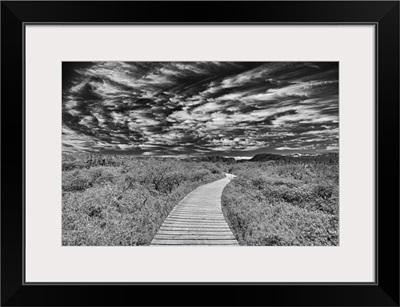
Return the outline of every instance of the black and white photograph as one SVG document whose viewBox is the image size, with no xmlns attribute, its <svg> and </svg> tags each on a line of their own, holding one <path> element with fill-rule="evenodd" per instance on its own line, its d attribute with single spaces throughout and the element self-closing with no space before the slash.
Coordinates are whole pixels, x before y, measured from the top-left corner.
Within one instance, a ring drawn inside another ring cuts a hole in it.
<svg viewBox="0 0 400 307">
<path fill-rule="evenodd" d="M 315 246 L 339 246 L 339 62 L 174 62 L 62 62 L 62 246 Z"/>
</svg>

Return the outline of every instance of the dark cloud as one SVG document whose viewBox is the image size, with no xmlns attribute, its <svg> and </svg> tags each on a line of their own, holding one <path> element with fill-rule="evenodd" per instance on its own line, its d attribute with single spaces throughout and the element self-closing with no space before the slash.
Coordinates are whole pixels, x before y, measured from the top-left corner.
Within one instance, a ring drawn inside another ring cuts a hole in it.
<svg viewBox="0 0 400 307">
<path fill-rule="evenodd" d="M 87 63 L 63 62 L 63 142 L 65 151 L 82 151 L 110 153 L 126 153 L 138 155 L 197 155 L 201 154 L 246 155 L 262 152 L 317 152 L 338 150 L 338 63 L 332 62 L 187 62 L 101 62 Z"/>
</svg>

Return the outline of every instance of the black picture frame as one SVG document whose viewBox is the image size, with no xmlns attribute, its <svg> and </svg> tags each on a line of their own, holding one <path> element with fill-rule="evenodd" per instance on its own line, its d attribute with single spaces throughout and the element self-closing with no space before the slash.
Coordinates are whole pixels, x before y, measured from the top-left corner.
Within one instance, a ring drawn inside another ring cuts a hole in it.
<svg viewBox="0 0 400 307">
<path fill-rule="evenodd" d="M 172 305 L 281 306 L 399 306 L 399 1 L 271 1 L 243 2 L 239 1 L 207 2 L 172 2 L 92 1 L 88 2 L 68 1 L 45 1 L 41 2 L 3 1 L 1 7 L 1 168 L 1 306 L 119 306 L 140 305 L 168 306 Z M 24 235 L 24 163 L 25 159 L 24 102 L 24 26 L 29 23 L 58 24 L 79 23 L 190 24 L 374 24 L 376 31 L 376 166 L 376 243 L 376 282 L 363 284 L 343 283 L 297 284 L 279 283 L 275 284 L 249 283 L 220 284 L 216 283 L 160 284 L 76 284 L 25 284 L 24 279 Z"/>
</svg>

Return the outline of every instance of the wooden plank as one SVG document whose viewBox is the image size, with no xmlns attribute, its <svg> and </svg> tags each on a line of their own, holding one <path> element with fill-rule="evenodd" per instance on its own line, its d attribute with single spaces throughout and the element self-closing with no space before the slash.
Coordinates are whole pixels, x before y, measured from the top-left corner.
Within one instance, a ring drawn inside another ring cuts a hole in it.
<svg viewBox="0 0 400 307">
<path fill-rule="evenodd" d="M 214 213 L 204 212 L 196 212 L 192 211 L 184 212 L 172 211 L 171 210 L 170 215 L 175 215 L 192 216 L 205 216 L 214 217 L 223 218 L 223 214 L 222 213 L 212 212 Z"/>
<path fill-rule="evenodd" d="M 192 205 L 183 204 L 181 205 L 177 205 L 176 208 L 182 208 L 187 209 L 189 208 L 203 210 L 210 210 L 215 209 L 218 207 L 214 204 L 210 205 L 200 205 L 202 204 Z"/>
<path fill-rule="evenodd" d="M 206 226 L 225 227 L 229 226 L 225 223 L 219 223 L 201 222 L 185 222 L 169 221 L 165 221 L 163 225 L 168 226 L 174 225 L 179 226 L 186 226 L 184 225 L 190 226 L 194 226 L 192 227 L 199 226 Z"/>
<path fill-rule="evenodd" d="M 213 217 L 223 217 L 223 215 L 218 213 L 213 213 L 195 212 L 191 211 L 189 212 L 170 212 L 170 215 L 190 216 L 203 216 L 208 217 L 206 216 Z"/>
<path fill-rule="evenodd" d="M 167 221 L 172 221 L 195 222 L 202 222 L 206 220 L 208 220 L 207 219 L 197 218 L 193 218 L 191 219 L 187 218 L 183 218 L 171 216 L 168 217 L 164 220 Z M 208 219 L 210 221 L 214 223 L 226 223 L 225 220 L 226 219 Z"/>
<path fill-rule="evenodd" d="M 223 229 L 213 229 L 195 228 L 191 228 L 193 229 L 187 228 L 183 229 L 179 228 L 163 229 L 160 228 L 158 232 L 156 233 L 170 234 L 189 233 L 195 233 L 200 234 L 198 233 L 211 234 L 215 234 L 219 233 L 224 234 L 232 234 L 232 233 L 229 228 Z"/>
<path fill-rule="evenodd" d="M 224 228 L 228 228 L 229 230 L 228 224 L 209 224 L 201 223 L 203 224 L 185 223 L 186 224 L 178 223 L 173 223 L 166 221 L 165 221 L 161 227 L 170 227 L 197 228 L 201 227 L 206 228 L 208 227 L 211 228 L 219 229 Z"/>
<path fill-rule="evenodd" d="M 165 223 L 183 223 L 197 225 L 205 224 L 220 225 L 225 225 L 228 224 L 224 221 L 203 220 L 191 220 L 173 219 L 169 219 L 164 222 Z"/>
<path fill-rule="evenodd" d="M 216 207 L 215 204 L 207 204 L 203 203 L 193 204 L 182 203 L 175 206 L 177 208 L 188 208 L 205 209 L 212 209 Z"/>
<path fill-rule="evenodd" d="M 186 217 L 197 217 L 195 216 L 204 217 L 211 217 L 220 218 L 224 218 L 224 216 L 216 213 L 207 213 L 189 212 L 184 212 L 186 213 L 180 212 L 170 212 L 169 216 L 170 215 L 172 215 Z"/>
<path fill-rule="evenodd" d="M 198 246 L 205 247 L 219 247 L 217 246 L 224 247 L 236 247 L 240 245 L 238 244 L 212 244 L 214 245 L 206 244 L 162 244 L 160 243 L 154 244 L 153 243 L 149 245 L 154 247 L 159 246 L 179 247 L 181 248 L 182 246 L 187 247 L 195 247 L 193 246 L 200 247 Z"/>
<path fill-rule="evenodd" d="M 219 231 L 229 231 L 231 230 L 227 227 L 218 227 L 220 228 L 215 227 L 211 228 L 212 227 L 178 227 L 175 226 L 171 227 L 165 227 L 158 229 L 161 231 L 184 231 L 188 232 L 193 231 L 191 232 L 197 231 L 195 232 L 206 231 L 210 232 Z"/>
<path fill-rule="evenodd" d="M 166 221 L 165 221 L 161 227 L 160 228 L 165 226 L 166 227 L 190 227 L 194 228 L 199 227 L 221 228 L 229 228 L 228 225 L 229 224 L 220 224 L 196 223 L 198 224 L 192 223 L 174 223 Z"/>
<path fill-rule="evenodd" d="M 217 239 L 220 240 L 233 240 L 235 239 L 233 235 L 205 235 L 189 234 L 169 235 L 157 234 L 154 239 L 168 239 L 170 240 L 181 239 L 204 240 L 204 239 L 211 240 Z"/>
<path fill-rule="evenodd" d="M 168 229 L 160 229 L 160 233 L 176 232 L 181 233 L 216 233 L 214 232 L 223 233 L 229 233 L 230 230 L 228 229 L 217 229 L 199 228 L 186 229 L 178 228 L 170 228 Z"/>
<path fill-rule="evenodd" d="M 178 208 L 186 208 L 203 209 L 215 209 L 217 207 L 216 204 L 216 203 L 207 203 L 191 204 L 186 204 L 182 203 L 182 204 L 175 206 Z"/>
<path fill-rule="evenodd" d="M 181 215 L 183 214 L 176 214 L 174 213 L 167 216 L 170 217 L 185 219 L 209 219 L 220 220 L 224 220 L 225 222 L 225 218 L 222 216 L 209 215 L 191 214 Z"/>
<path fill-rule="evenodd" d="M 225 235 L 232 235 L 232 233 L 230 230 L 222 231 L 214 231 L 194 230 L 186 230 L 182 231 L 172 230 L 160 230 L 157 234 L 157 235 L 161 234 L 162 235 L 170 235 L 189 234 L 208 235 L 220 235 L 218 234 Z"/>
<path fill-rule="evenodd" d="M 200 218 L 220 219 L 221 219 L 225 220 L 223 216 L 212 215 L 194 214 L 188 214 L 182 215 L 184 214 L 177 214 L 173 213 L 168 216 L 168 217 L 185 218 L 193 219 Z"/>
<path fill-rule="evenodd" d="M 207 208 L 200 208 L 199 206 L 195 207 L 190 207 L 187 206 L 183 207 L 175 207 L 172 211 L 186 211 L 194 212 L 192 211 L 205 212 L 216 212 L 220 213 L 220 212 L 217 207 Z"/>
<path fill-rule="evenodd" d="M 165 221 L 162 226 L 171 227 L 171 226 L 182 227 L 206 227 L 223 228 L 227 228 L 228 226 L 228 224 L 220 223 L 185 223 L 173 222 Z"/>
<path fill-rule="evenodd" d="M 208 227 L 204 226 L 204 227 L 199 226 L 195 227 L 180 226 L 176 226 L 173 225 L 169 226 L 163 226 L 158 230 L 163 231 L 171 231 L 169 230 L 178 231 L 231 231 L 229 227 L 228 226 L 224 227 Z"/>
<path fill-rule="evenodd" d="M 215 213 L 203 212 L 196 212 L 192 211 L 184 212 L 175 211 L 171 211 L 169 214 L 188 216 L 193 216 L 197 215 L 202 216 L 208 216 L 223 217 L 223 215 L 219 213 L 213 212 Z"/>
<path fill-rule="evenodd" d="M 203 221 L 202 222 L 206 221 L 215 222 L 221 222 L 225 223 L 226 222 L 224 218 L 219 218 L 201 217 L 184 217 L 174 216 L 170 216 L 169 215 L 168 220 L 184 221 L 191 222 Z"/>
<path fill-rule="evenodd" d="M 220 218 L 224 218 L 224 216 L 222 214 L 218 213 L 212 213 L 194 212 L 170 212 L 170 215 L 185 216 L 200 216 L 211 217 Z"/>
<path fill-rule="evenodd" d="M 174 228 L 176 228 L 180 230 L 184 228 L 185 229 L 201 229 L 220 230 L 230 230 L 230 228 L 226 225 L 217 226 L 209 225 L 186 225 L 178 224 L 180 225 L 174 224 L 170 224 L 166 225 L 162 225 L 164 226 L 160 227 L 160 230 L 164 230 Z"/>
<path fill-rule="evenodd" d="M 171 218 L 167 218 L 164 222 L 164 223 L 168 222 L 172 223 L 191 223 L 196 224 L 200 223 L 213 224 L 226 224 L 225 220 L 216 221 L 210 220 L 195 220 L 183 219 Z"/>
<path fill-rule="evenodd" d="M 189 244 L 194 245 L 214 245 L 233 244 L 237 244 L 236 240 L 217 240 L 203 239 L 193 240 L 189 239 L 183 240 L 177 240 L 159 239 L 155 239 L 157 238 L 153 239 L 152 244 L 174 245 L 185 245 Z"/>
<path fill-rule="evenodd" d="M 212 214 L 222 214 L 220 209 L 219 211 L 215 209 L 206 210 L 194 209 L 183 209 L 179 208 L 177 209 L 172 209 L 171 212 L 188 213 L 195 213 Z"/>
<path fill-rule="evenodd" d="M 213 235 L 220 234 L 224 235 L 231 234 L 233 233 L 228 229 L 209 229 L 200 228 L 196 229 L 160 229 L 157 233 L 157 234 L 161 233 L 162 234 L 201 234 L 207 235 L 208 234 Z"/>
<path fill-rule="evenodd" d="M 195 206 L 175 206 L 173 210 L 188 210 L 205 211 L 218 211 L 218 207 L 216 206 L 209 207 Z"/>
<path fill-rule="evenodd" d="M 224 220 L 210 219 L 206 218 L 202 219 L 201 218 L 195 219 L 187 219 L 171 217 L 164 221 L 173 222 L 177 222 L 196 223 L 203 223 L 222 224 L 226 224 L 226 221 Z"/>
<path fill-rule="evenodd" d="M 196 219 L 198 220 L 192 219 L 185 219 L 173 218 L 169 218 L 164 221 L 165 222 L 169 222 L 186 223 L 205 223 L 220 224 L 224 224 L 226 223 L 225 220 L 214 220 Z"/>
<path fill-rule="evenodd" d="M 168 237 L 203 237 L 203 238 L 207 237 L 214 238 L 229 237 L 229 239 L 235 239 L 235 237 L 231 234 L 233 233 L 225 233 L 227 232 L 222 233 L 198 232 L 192 233 L 194 232 L 172 233 L 173 234 L 160 232 L 161 233 L 157 233 L 157 235 L 153 238 Z"/>
<path fill-rule="evenodd" d="M 215 208 L 214 204 L 211 205 L 211 204 L 200 203 L 196 204 L 181 203 L 175 206 L 178 208 L 191 208 L 206 209 L 210 209 Z"/>
<path fill-rule="evenodd" d="M 190 195 L 192 196 L 189 198 L 185 199 L 185 201 L 190 202 L 192 202 L 194 198 L 198 196 L 202 198 L 202 200 L 205 199 L 209 199 L 213 200 L 216 199 L 212 197 L 208 195 L 207 195 L 209 191 L 204 191 L 201 193 L 194 191 L 194 193 Z"/>
</svg>

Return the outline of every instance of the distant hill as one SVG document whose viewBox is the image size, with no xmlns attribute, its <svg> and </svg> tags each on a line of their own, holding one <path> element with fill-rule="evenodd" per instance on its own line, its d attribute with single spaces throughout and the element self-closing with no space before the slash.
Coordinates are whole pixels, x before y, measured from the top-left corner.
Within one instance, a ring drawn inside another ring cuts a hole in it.
<svg viewBox="0 0 400 307">
<path fill-rule="evenodd" d="M 250 159 L 236 159 L 232 157 L 225 157 L 216 155 L 214 156 L 204 156 L 190 157 L 182 158 L 182 160 L 187 161 L 195 161 L 216 162 L 235 163 L 258 162 L 276 161 L 289 162 L 312 163 L 316 162 L 321 163 L 338 163 L 339 157 L 339 153 L 334 153 L 314 154 L 316 155 L 308 154 L 295 154 L 288 156 L 276 154 L 265 153 L 261 154 L 257 154 Z"/>
<path fill-rule="evenodd" d="M 287 160 L 288 157 L 286 156 L 281 155 L 264 153 L 265 154 L 258 154 L 253 157 L 250 161 L 255 162 L 262 162 L 274 160 Z"/>
<path fill-rule="evenodd" d="M 201 157 L 188 157 L 183 159 L 183 160 L 190 161 L 197 161 L 214 162 L 221 162 L 234 163 L 236 162 L 235 158 L 230 158 L 219 156 L 203 156 Z"/>
<path fill-rule="evenodd" d="M 235 158 L 228 158 L 220 156 L 204 156 L 206 157 L 201 157 L 201 161 L 221 162 L 235 163 L 236 162 Z"/>
<path fill-rule="evenodd" d="M 339 154 L 337 153 L 324 153 L 324 154 L 297 156 L 299 155 L 293 156 L 286 156 L 274 154 L 258 154 L 253 157 L 250 161 L 255 162 L 278 161 L 297 162 L 309 162 L 332 163 L 338 163 L 339 159 Z"/>
<path fill-rule="evenodd" d="M 339 161 L 339 154 L 337 153 L 323 153 L 325 154 L 321 154 L 313 156 L 309 156 L 293 157 L 289 160 L 292 161 L 313 162 L 330 163 L 338 163 Z"/>
</svg>

